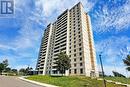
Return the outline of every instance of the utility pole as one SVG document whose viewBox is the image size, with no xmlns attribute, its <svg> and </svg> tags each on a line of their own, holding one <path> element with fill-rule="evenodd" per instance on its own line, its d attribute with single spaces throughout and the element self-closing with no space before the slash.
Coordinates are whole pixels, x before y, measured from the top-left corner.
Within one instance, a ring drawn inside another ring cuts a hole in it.
<svg viewBox="0 0 130 87">
<path fill-rule="evenodd" d="M 103 65 L 102 62 L 101 55 L 100 53 L 99 57 L 101 65 L 102 72 L 102 76 L 104 84 L 104 87 L 106 87 L 106 82 L 104 76 L 105 78 L 104 73 Z"/>
</svg>

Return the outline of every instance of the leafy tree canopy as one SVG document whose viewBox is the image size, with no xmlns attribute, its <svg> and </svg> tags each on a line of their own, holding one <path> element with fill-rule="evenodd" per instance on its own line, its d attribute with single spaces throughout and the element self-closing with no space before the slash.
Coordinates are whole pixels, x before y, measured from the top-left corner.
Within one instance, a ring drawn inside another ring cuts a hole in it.
<svg viewBox="0 0 130 87">
<path fill-rule="evenodd" d="M 68 55 L 63 52 L 60 52 L 58 55 L 56 62 L 57 66 L 56 67 L 58 71 L 62 74 L 63 74 L 66 72 L 64 71 L 70 69 L 71 65 L 70 64 L 70 60 L 68 56 Z"/>
<path fill-rule="evenodd" d="M 4 69 L 4 64 L 2 63 L 0 63 L 0 74 Z"/>
<path fill-rule="evenodd" d="M 128 56 L 124 59 L 123 60 L 124 64 L 128 67 L 126 68 L 129 72 L 130 70 L 130 55 L 126 55 Z"/>
</svg>

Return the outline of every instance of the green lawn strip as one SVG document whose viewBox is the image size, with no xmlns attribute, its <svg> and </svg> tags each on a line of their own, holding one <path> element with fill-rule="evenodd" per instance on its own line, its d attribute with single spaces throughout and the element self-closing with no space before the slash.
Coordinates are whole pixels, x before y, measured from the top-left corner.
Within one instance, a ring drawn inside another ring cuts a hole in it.
<svg viewBox="0 0 130 87">
<path fill-rule="evenodd" d="M 97 79 L 92 79 L 88 77 L 78 76 L 72 76 L 64 77 L 66 76 L 61 77 L 49 76 L 35 75 L 33 76 L 27 77 L 27 79 L 36 81 L 40 82 L 54 85 L 62 87 L 103 87 L 103 81 L 95 80 Z M 112 83 L 107 83 L 107 87 L 124 87 L 126 86 L 122 86 L 116 85 Z"/>
<path fill-rule="evenodd" d="M 116 82 L 120 82 L 126 84 L 130 84 L 130 78 L 118 77 L 104 77 L 108 80 L 111 80 Z"/>
</svg>

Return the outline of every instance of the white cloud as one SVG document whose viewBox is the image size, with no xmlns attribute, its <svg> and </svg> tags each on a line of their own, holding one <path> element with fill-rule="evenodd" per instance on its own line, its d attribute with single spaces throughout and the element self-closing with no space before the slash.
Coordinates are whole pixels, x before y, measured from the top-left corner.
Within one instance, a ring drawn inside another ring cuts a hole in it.
<svg viewBox="0 0 130 87">
<path fill-rule="evenodd" d="M 125 68 L 127 67 L 121 66 L 117 66 L 119 67 L 109 65 L 105 65 L 104 67 L 104 71 L 106 75 L 113 75 L 112 71 L 115 71 L 120 73 L 128 77 L 130 76 L 130 72 L 128 72 Z M 101 68 L 99 64 L 99 71 L 101 71 Z"/>
<path fill-rule="evenodd" d="M 6 58 L 9 59 L 11 67 L 16 67 L 16 65 L 22 66 L 23 65 L 29 64 L 34 67 L 35 67 L 37 57 L 38 53 L 38 50 L 40 43 L 42 35 L 43 21 L 42 22 L 43 17 L 42 14 L 38 13 L 37 9 L 29 10 L 32 7 L 27 4 L 32 4 L 29 2 L 33 2 L 31 0 L 29 1 L 21 1 L 17 0 L 15 1 L 16 5 L 16 15 L 15 13 L 16 18 L 15 19 L 11 19 L 13 20 L 17 23 L 21 25 L 19 26 L 18 27 L 18 32 L 15 36 L 14 34 L 15 37 L 11 40 L 0 43 L 0 48 L 2 55 L 1 54 L 0 59 Z M 24 9 L 25 7 L 26 9 L 26 10 Z M 22 61 L 23 63 L 23 64 L 21 63 Z M 36 61 L 31 61 L 34 60 Z"/>
<path fill-rule="evenodd" d="M 93 20 L 93 23 L 95 31 L 102 32 L 111 30 L 113 28 L 109 28 L 112 27 L 116 28 L 116 31 L 118 31 L 128 27 L 130 22 L 129 19 L 130 15 L 129 17 L 130 10 L 129 8 L 130 2 L 128 1 L 126 1 L 126 3 L 124 5 L 120 6 L 119 7 L 120 3 L 118 5 L 117 1 L 113 2 L 112 0 L 109 6 L 109 0 L 107 4 L 105 4 L 101 1 L 95 0 L 69 0 L 69 2 L 66 0 L 38 0 L 37 2 L 36 0 L 36 5 L 38 10 L 39 10 L 44 17 L 44 20 L 46 24 L 47 24 L 54 21 L 58 15 L 64 11 L 65 9 L 70 8 L 75 4 L 79 2 L 80 1 L 82 2 L 86 11 L 87 12 L 91 11 L 91 10 L 95 5 L 97 2 L 102 3 L 98 5 L 98 10 L 97 8 L 93 15 L 93 12 L 92 15 L 94 17 L 96 17 L 96 20 Z M 112 5 L 113 3 L 113 5 L 110 10 L 110 5 Z M 116 6 L 117 5 L 119 6 Z"/>
<path fill-rule="evenodd" d="M 64 0 L 40 0 L 36 1 L 36 4 L 37 8 L 40 8 L 39 12 L 40 11 L 42 10 L 42 14 L 44 15 L 46 23 L 47 24 L 54 21 L 57 17 L 57 16 L 63 12 L 64 10 L 69 9 L 73 6 L 79 2 L 82 2 L 85 8 L 85 9 L 87 12 L 90 11 L 91 8 L 93 7 L 97 0 L 68 0 L 70 1 Z"/>
<path fill-rule="evenodd" d="M 3 55 L 1 55 L 0 58 L 0 62 L 1 62 L 6 59 L 8 60 L 9 66 L 9 67 L 13 67 L 13 64 L 16 64 L 16 60 L 17 60 L 16 56 Z"/>
<path fill-rule="evenodd" d="M 20 29 L 18 33 L 19 33 L 10 43 L 6 43 L 0 44 L 0 48 L 4 50 L 9 50 L 9 49 L 14 50 L 18 50 L 21 49 L 19 50 L 30 48 L 35 48 L 40 44 L 38 43 L 41 39 L 42 34 L 42 30 L 40 29 L 33 29 L 36 27 L 33 27 L 33 23 L 31 23 L 31 21 L 27 19 L 28 20 L 25 20 L 24 24 L 23 22 L 23 27 Z"/>
<path fill-rule="evenodd" d="M 121 73 L 126 75 L 125 65 L 123 63 L 122 59 L 123 59 L 128 55 L 130 51 L 129 46 L 130 48 L 130 38 L 125 36 L 117 37 L 113 36 L 108 38 L 107 39 L 96 42 L 96 47 L 97 55 L 101 53 L 102 51 L 102 58 L 105 70 L 105 71 L 107 74 L 111 74 L 111 71 L 114 70 L 115 70 Z"/>
<path fill-rule="evenodd" d="M 9 50 L 10 49 L 14 51 L 14 52 L 18 54 L 18 56 L 16 55 L 8 56 L 12 58 L 12 59 L 16 58 L 15 59 L 13 63 L 16 63 L 17 57 L 18 59 L 20 55 L 22 57 L 20 58 L 25 58 L 29 57 L 31 59 L 29 60 L 34 60 L 36 56 L 32 55 L 32 53 L 37 53 L 41 39 L 42 31 L 43 26 L 46 26 L 49 22 L 53 22 L 59 14 L 63 12 L 65 9 L 70 8 L 75 4 L 79 2 L 80 1 L 82 2 L 86 11 L 87 12 L 91 10 L 97 2 L 97 0 L 68 0 L 70 1 L 64 0 L 37 0 L 35 4 L 36 6 L 35 10 L 31 11 L 29 5 L 23 0 L 22 1 L 16 0 L 16 11 L 20 12 L 18 16 L 17 14 L 17 21 L 22 25 L 21 29 L 19 29 L 18 35 L 9 43 L 0 44 L 0 49 L 4 50 L 6 52 L 5 50 Z M 130 10 L 129 5 L 130 7 L 130 2 L 128 1 L 122 6 L 117 8 L 115 7 L 111 7 L 114 9 L 110 10 L 107 5 L 103 5 L 103 7 L 99 6 L 100 9 L 95 12 L 93 16 L 97 18 L 96 20 L 93 20 L 94 26 L 95 31 L 100 32 L 108 31 L 112 29 L 108 27 L 115 27 L 116 30 L 120 30 L 129 26 L 130 24 Z M 112 37 L 107 39 L 96 43 L 96 49 L 98 53 L 102 51 L 103 51 L 103 55 L 104 55 L 106 59 L 104 60 L 108 63 L 112 64 L 112 62 L 114 62 L 118 59 L 125 56 L 129 52 L 130 48 L 130 44 L 129 42 L 130 38 L 126 37 Z M 19 65 L 17 68 L 25 66 L 26 67 L 27 65 L 22 64 L 24 65 Z M 36 61 L 35 59 L 35 61 L 31 61 L 31 64 L 32 62 L 34 66 Z M 107 70 L 111 69 L 111 67 L 107 66 L 106 67 Z M 31 49 L 31 54 L 30 51 L 27 51 Z M 26 8 L 26 10 L 24 9 L 21 8 Z M 121 65 L 123 64 L 118 64 Z"/>
<path fill-rule="evenodd" d="M 27 68 L 29 66 L 27 65 L 17 65 L 19 66 L 15 66 L 14 68 L 20 70 L 22 68 Z"/>
<path fill-rule="evenodd" d="M 28 64 L 32 64 L 30 65 L 34 68 L 36 63 L 36 60 L 35 59 L 39 58 L 37 57 L 38 53 L 38 49 L 40 44 L 41 38 L 42 33 L 41 30 L 33 29 L 33 28 L 31 24 L 29 25 L 27 25 L 31 22 L 27 21 L 26 21 L 24 26 L 19 30 L 19 35 L 14 38 L 14 40 L 13 40 L 8 44 L 4 43 L 6 44 L 1 44 L 0 47 L 2 51 L 3 49 L 4 55 L 5 53 L 7 57 L 8 55 L 8 58 L 11 63 L 10 65 L 13 65 L 14 68 L 18 68 L 19 69 L 21 67 L 26 67 L 21 64 L 20 67 L 15 67 L 14 64 L 18 65 L 16 64 L 18 64 L 22 61 L 29 60 L 25 62 Z M 16 54 L 12 54 L 12 51 L 10 54 L 9 50 L 11 50 Z M 35 60 L 35 61 L 29 61 L 31 60 Z M 0 59 L 3 57 L 2 55 Z M 6 56 L 5 58 L 7 58 Z"/>
<path fill-rule="evenodd" d="M 49 24 L 49 23 L 54 21 L 60 13 L 61 14 L 65 9 L 69 8 L 69 9 L 73 6 L 80 1 L 81 2 L 82 2 L 86 12 L 89 12 L 90 10 L 90 15 L 95 18 L 92 21 L 93 26 L 94 30 L 94 31 L 99 32 L 103 32 L 110 31 L 114 29 L 116 31 L 120 31 L 129 27 L 130 23 L 129 16 L 130 18 L 130 10 L 129 5 L 130 7 L 130 1 L 125 1 L 125 4 L 124 1 L 122 6 L 121 4 L 123 3 L 118 1 L 107 1 L 107 2 L 95 0 L 68 0 L 70 1 L 64 0 L 38 0 L 37 2 L 36 0 L 36 5 L 39 10 L 44 17 L 44 19 L 45 25 Z M 94 13 L 93 11 L 93 7 L 95 7 L 95 5 L 97 9 L 94 10 Z M 100 4 L 97 4 L 98 3 Z"/>
<path fill-rule="evenodd" d="M 99 32 L 103 32 L 110 31 L 114 30 L 118 32 L 119 31 L 121 31 L 128 28 L 129 26 L 130 28 L 130 10 L 129 5 L 130 7 L 130 2 L 129 0 L 124 2 L 120 2 L 117 0 L 118 1 L 114 0 L 116 1 L 108 1 L 106 2 L 107 4 L 104 3 L 104 6 L 103 4 L 99 4 L 96 10 L 92 14 L 95 19 L 94 21 L 93 19 L 93 25 L 94 31 Z M 101 3 L 104 1 L 99 2 Z M 122 4 L 124 5 L 121 5 Z"/>
<path fill-rule="evenodd" d="M 8 45 L 0 44 L 0 49 L 3 50 L 7 50 L 11 49 L 15 50 L 16 49 Z"/>
<path fill-rule="evenodd" d="M 32 67 L 34 70 L 36 66 L 36 64 L 37 58 L 32 58 L 28 60 L 28 63 L 25 63 L 21 64 L 23 63 L 19 64 L 18 65 L 17 61 L 13 61 L 15 62 L 15 66 L 12 67 L 15 68 L 19 70 L 19 69 L 23 68 Z M 20 60 L 23 61 L 21 60 L 26 61 L 26 59 L 23 60 L 23 58 Z M 31 57 L 31 56 L 30 55 L 30 57 Z M 17 63 L 17 64 L 16 65 L 16 63 Z"/>
<path fill-rule="evenodd" d="M 20 34 L 21 35 L 17 36 L 13 43 L 14 44 L 16 48 L 22 48 L 20 49 L 25 48 L 34 47 L 35 49 L 35 45 L 40 41 L 42 33 L 40 29 L 33 29 L 33 24 L 30 22 L 32 21 L 26 20 L 23 27 L 22 28 L 19 32 Z"/>
<path fill-rule="evenodd" d="M 125 47 L 127 51 L 129 48 L 130 43 L 128 42 L 130 42 L 130 38 L 126 36 L 112 36 L 110 37 L 96 42 L 96 48 L 98 52 L 99 52 L 103 51 L 104 52 L 103 50 L 108 50 L 108 48 L 113 48 L 114 50 L 114 48 L 118 49 L 122 48 L 123 49 Z"/>
<path fill-rule="evenodd" d="M 5 48 L 5 50 L 8 49 L 6 50 L 10 49 L 14 50 L 23 49 L 30 48 L 33 47 L 34 49 L 37 44 L 39 45 L 39 43 L 38 43 L 40 40 L 43 32 L 42 31 L 43 26 L 41 28 L 41 25 L 43 25 L 42 21 L 43 23 L 42 18 L 44 18 L 40 15 L 43 15 L 36 10 L 38 9 L 32 8 L 34 9 L 30 10 L 33 6 L 34 5 L 35 5 L 35 1 L 30 0 L 26 1 L 22 0 L 15 0 L 15 9 L 16 11 L 14 20 L 13 18 L 12 20 L 16 21 L 13 24 L 15 24 L 15 23 L 16 22 L 16 24 L 21 24 L 19 25 L 21 26 L 15 27 L 13 28 L 18 28 L 18 35 L 17 33 L 13 40 L 10 41 L 10 43 L 4 43 L 0 45 L 1 48 Z M 32 6 L 30 6 L 31 4 Z M 25 9 L 26 7 L 26 11 Z"/>
</svg>

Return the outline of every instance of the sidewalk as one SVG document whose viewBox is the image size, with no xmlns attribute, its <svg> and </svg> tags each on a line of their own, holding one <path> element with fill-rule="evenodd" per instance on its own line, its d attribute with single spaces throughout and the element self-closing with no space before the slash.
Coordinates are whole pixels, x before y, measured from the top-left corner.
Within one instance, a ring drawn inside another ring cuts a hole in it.
<svg viewBox="0 0 130 87">
<path fill-rule="evenodd" d="M 24 81 L 28 82 L 39 85 L 46 87 L 57 87 L 59 86 L 49 85 L 51 84 L 42 83 L 30 80 L 26 79 L 23 77 L 17 77 L 20 79 Z"/>
<path fill-rule="evenodd" d="M 120 82 L 116 82 L 111 80 L 106 80 L 107 82 L 112 83 L 113 83 L 126 86 L 129 87 L 130 87 L 130 84 L 125 84 Z M 96 80 L 104 80 L 100 78 L 98 79 Z"/>
</svg>

